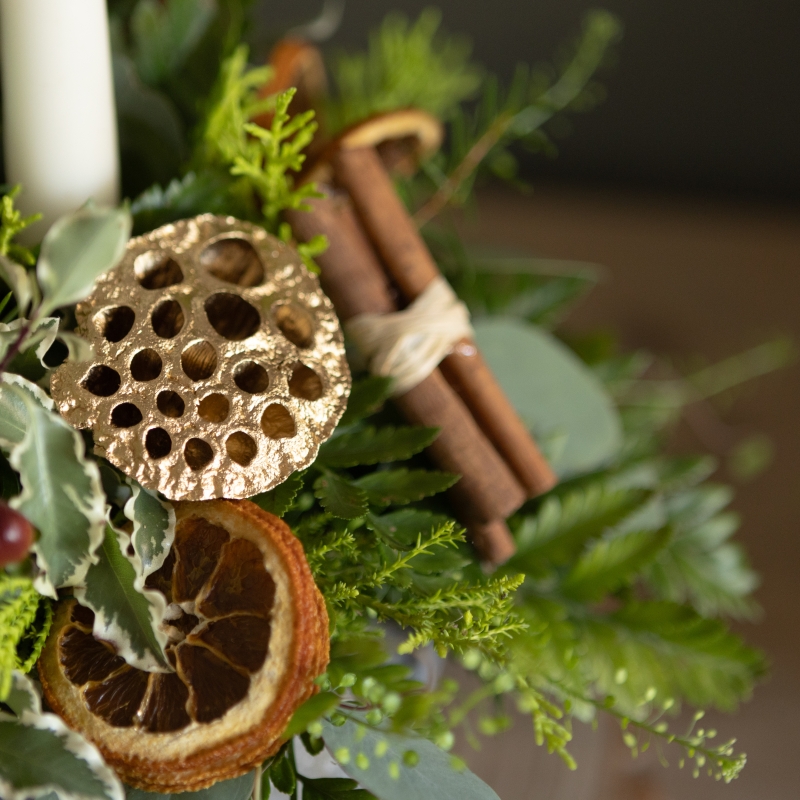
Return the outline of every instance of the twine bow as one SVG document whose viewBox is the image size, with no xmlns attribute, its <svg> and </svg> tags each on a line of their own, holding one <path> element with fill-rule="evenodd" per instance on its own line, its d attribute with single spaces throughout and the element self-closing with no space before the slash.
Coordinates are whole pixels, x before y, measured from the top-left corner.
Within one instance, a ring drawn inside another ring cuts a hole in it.
<svg viewBox="0 0 800 800">
<path fill-rule="evenodd" d="M 393 394 L 399 395 L 407 392 L 427 377 L 462 338 L 474 336 L 467 308 L 457 297 L 445 279 L 437 276 L 412 304 L 402 311 L 383 315 L 373 314 L 361 314 L 351 319 L 345 326 L 348 335 L 352 338 L 361 354 L 368 361 L 371 374 L 395 378 Z"/>
</svg>

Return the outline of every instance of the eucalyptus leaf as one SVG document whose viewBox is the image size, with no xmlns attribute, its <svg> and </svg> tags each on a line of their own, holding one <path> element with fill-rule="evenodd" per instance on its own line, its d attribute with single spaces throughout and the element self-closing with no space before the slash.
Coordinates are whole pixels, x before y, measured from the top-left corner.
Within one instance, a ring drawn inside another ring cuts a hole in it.
<svg viewBox="0 0 800 800">
<path fill-rule="evenodd" d="M 41 391 L 31 384 L 21 384 L 21 379 L 13 384 L 5 381 L 0 385 L 0 435 L 11 446 L 9 460 L 20 475 L 22 493 L 10 501 L 10 505 L 22 513 L 39 531 L 39 537 L 33 546 L 40 572 L 36 580 L 36 589 L 55 599 L 57 588 L 76 585 L 83 581 L 97 549 L 102 541 L 105 524 L 105 498 L 97 464 L 86 458 L 84 443 L 79 433 L 41 402 Z M 21 427 L 24 435 L 15 441 Z"/>
<path fill-rule="evenodd" d="M 43 297 L 40 314 L 45 315 L 54 309 L 76 303 L 88 295 L 96 278 L 117 263 L 123 253 L 131 231 L 132 219 L 127 208 L 101 208 L 89 203 L 80 209 L 57 220 L 45 235 L 37 264 L 37 274 Z"/>
<path fill-rule="evenodd" d="M 220 781 L 205 789 L 194 792 L 170 793 L 165 794 L 147 792 L 143 790 L 126 787 L 126 800 L 178 800 L 245 800 L 252 795 L 255 777 L 254 772 L 250 772 L 237 778 L 225 781 Z"/>
<path fill-rule="evenodd" d="M 337 727 L 323 720 L 323 738 L 329 750 L 345 772 L 382 800 L 495 800 L 499 800 L 497 793 L 466 768 L 456 769 L 451 756 L 426 739 L 409 737 L 394 733 L 374 730 L 349 719 L 343 726 Z M 416 753 L 418 760 L 416 766 L 408 766 L 404 757 L 409 752 Z M 370 766 L 362 768 L 364 761 L 356 757 L 363 753 Z M 375 752 L 384 752 L 379 757 Z"/>
<path fill-rule="evenodd" d="M 168 96 L 148 86 L 139 78 L 134 63 L 126 56 L 116 53 L 113 58 L 114 89 L 117 113 L 123 174 L 129 164 L 137 168 L 138 186 L 149 186 L 152 181 L 167 181 L 178 172 L 187 154 L 184 126 L 177 110 Z"/>
<path fill-rule="evenodd" d="M 14 686 L 6 703 L 16 714 L 0 713 L 0 795 L 5 800 L 27 800 L 55 793 L 59 800 L 124 800 L 124 791 L 117 777 L 105 763 L 96 748 L 76 732 L 69 730 L 57 715 L 42 712 L 41 700 L 32 682 L 17 671 L 14 675 Z"/>
<path fill-rule="evenodd" d="M 556 436 L 564 438 L 559 453 L 550 455 L 551 465 L 562 478 L 594 470 L 610 462 L 619 451 L 622 443 L 622 426 L 612 399 L 589 369 L 564 345 L 545 331 L 520 321 L 502 318 L 476 321 L 474 328 L 477 344 L 518 413 L 540 441 Z"/>
<path fill-rule="evenodd" d="M 133 666 L 146 671 L 168 671 L 163 649 L 167 642 L 166 635 L 158 626 L 166 607 L 166 599 L 159 591 L 143 589 L 143 581 L 124 552 L 128 544 L 126 535 L 107 524 L 101 547 L 97 551 L 98 561 L 88 569 L 84 586 L 75 588 L 75 595 L 79 602 L 95 611 L 94 632 L 96 637 L 112 643 L 120 656 Z"/>
</svg>

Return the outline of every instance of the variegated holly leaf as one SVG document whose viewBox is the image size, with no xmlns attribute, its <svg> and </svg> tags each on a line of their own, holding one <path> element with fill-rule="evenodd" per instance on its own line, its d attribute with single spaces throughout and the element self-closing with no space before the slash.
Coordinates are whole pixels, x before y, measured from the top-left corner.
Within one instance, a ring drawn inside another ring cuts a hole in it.
<svg viewBox="0 0 800 800">
<path fill-rule="evenodd" d="M 68 348 L 68 360 L 76 362 L 89 361 L 93 359 L 95 354 L 93 347 L 90 342 L 74 333 L 65 331 L 61 331 L 57 337 Z"/>
<path fill-rule="evenodd" d="M 132 220 L 128 208 L 101 208 L 89 203 L 79 210 L 56 221 L 44 237 L 37 265 L 37 274 L 43 296 L 41 313 L 45 314 L 57 308 L 76 303 L 88 295 L 96 278 L 101 274 L 115 265 L 122 255 L 131 231 Z"/>
<path fill-rule="evenodd" d="M 0 795 L 5 800 L 27 800 L 55 793 L 59 800 L 125 800 L 122 785 L 112 770 L 106 765 L 97 749 L 76 732 L 69 730 L 57 715 L 42 712 L 41 700 L 32 682 L 19 672 L 14 672 L 12 689 L 6 701 L 14 714 L 0 713 Z"/>
<path fill-rule="evenodd" d="M 105 524 L 105 498 L 97 465 L 85 456 L 84 442 L 80 435 L 41 401 L 43 393 L 31 383 L 19 378 L 0 383 L 0 437 L 10 450 L 9 461 L 20 475 L 22 493 L 10 501 L 10 505 L 21 512 L 40 532 L 32 550 L 36 554 L 39 571 L 35 586 L 43 594 L 55 598 L 57 588 L 78 585 L 83 581 L 97 549 L 102 541 Z"/>
<path fill-rule="evenodd" d="M 38 304 L 39 299 L 39 290 L 36 282 L 32 275 L 21 265 L 4 255 L 0 254 L 0 278 L 13 291 L 20 313 L 25 313 L 30 303 Z"/>
<path fill-rule="evenodd" d="M 52 400 L 40 387 L 20 376 L 12 373 L 4 373 L 0 379 L 0 447 L 7 451 L 22 442 L 28 426 L 28 410 L 25 400 L 25 394 L 29 395 L 32 400 L 48 410 L 53 410 L 55 406 Z M 13 387 L 18 391 L 6 391 L 6 385 Z"/>
<path fill-rule="evenodd" d="M 133 666 L 148 671 L 168 671 L 163 649 L 167 642 L 166 634 L 159 628 L 166 606 L 166 599 L 159 591 L 145 589 L 132 562 L 126 555 L 129 539 L 126 533 L 114 529 L 109 522 L 106 526 L 102 544 L 97 551 L 97 561 L 87 572 L 84 585 L 75 589 L 75 595 L 79 602 L 95 612 L 94 629 L 96 637 L 112 643 L 120 656 Z"/>
<path fill-rule="evenodd" d="M 175 513 L 171 504 L 161 501 L 156 494 L 144 489 L 136 481 L 128 480 L 133 494 L 126 504 L 124 510 L 125 516 L 134 524 L 131 539 L 134 555 L 129 556 L 141 585 L 136 587 L 143 590 L 144 580 L 163 565 L 174 539 L 175 531 Z"/>
<path fill-rule="evenodd" d="M 44 366 L 43 358 L 57 337 L 60 320 L 56 317 L 42 317 L 31 322 L 27 319 L 19 318 L 9 323 L 0 323 L 0 357 L 3 357 L 23 333 L 24 339 L 18 349 L 19 354 L 36 346 L 36 355 Z"/>
</svg>

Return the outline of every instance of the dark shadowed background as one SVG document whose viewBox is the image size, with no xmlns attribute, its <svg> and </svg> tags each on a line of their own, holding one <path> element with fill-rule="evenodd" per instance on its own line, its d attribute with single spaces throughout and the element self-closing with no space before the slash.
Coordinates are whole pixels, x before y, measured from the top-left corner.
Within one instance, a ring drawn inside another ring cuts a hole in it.
<svg viewBox="0 0 800 800">
<path fill-rule="evenodd" d="M 401 10 L 413 17 L 429 5 L 442 9 L 445 29 L 470 35 L 477 60 L 507 79 L 518 62 L 536 63 L 550 59 L 559 46 L 577 34 L 584 11 L 597 5 L 616 13 L 625 25 L 625 37 L 617 49 L 617 63 L 601 75 L 609 99 L 590 114 L 572 116 L 572 133 L 559 142 L 560 155 L 554 162 L 540 157 L 527 163 L 528 174 L 588 181 L 798 199 L 800 183 L 800 4 L 794 0 L 606 0 L 598 3 L 578 0 L 347 0 L 342 25 L 328 47 L 364 46 L 367 34 L 391 8 Z M 323 0 L 261 0 L 260 15 L 264 25 L 280 33 L 317 15 Z"/>
</svg>

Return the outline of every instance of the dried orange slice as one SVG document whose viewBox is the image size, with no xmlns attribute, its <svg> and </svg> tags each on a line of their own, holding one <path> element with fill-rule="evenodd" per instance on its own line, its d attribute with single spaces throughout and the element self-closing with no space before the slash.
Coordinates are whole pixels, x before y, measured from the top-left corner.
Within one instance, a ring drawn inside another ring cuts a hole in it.
<svg viewBox="0 0 800 800">
<path fill-rule="evenodd" d="M 242 775 L 279 749 L 282 734 L 295 709 L 315 691 L 313 679 L 324 671 L 329 657 L 328 621 L 323 600 L 315 585 L 300 544 L 285 523 L 248 501 L 221 500 L 176 504 L 176 538 L 164 566 L 148 578 L 148 586 L 164 592 L 168 601 L 170 644 L 165 648 L 174 672 L 148 673 L 127 665 L 110 644 L 92 637 L 93 613 L 70 599 L 61 604 L 38 665 L 46 701 L 69 725 L 92 741 L 125 783 L 148 791 L 175 792 L 202 789 L 217 781 Z"/>
</svg>

